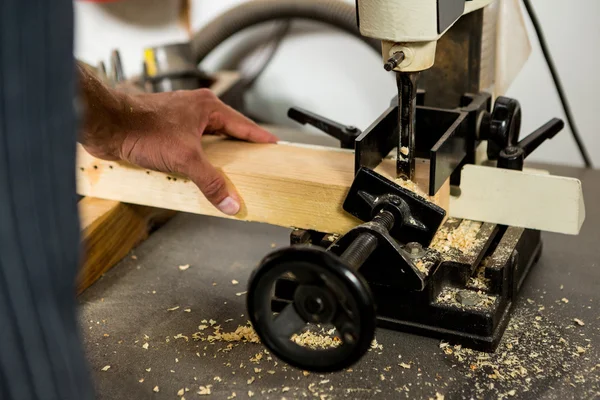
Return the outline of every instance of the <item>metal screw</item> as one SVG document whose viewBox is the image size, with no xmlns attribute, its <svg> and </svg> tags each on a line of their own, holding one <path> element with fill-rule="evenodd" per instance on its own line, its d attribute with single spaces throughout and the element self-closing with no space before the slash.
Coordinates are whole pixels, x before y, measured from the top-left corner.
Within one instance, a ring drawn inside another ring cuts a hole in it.
<svg viewBox="0 0 600 400">
<path fill-rule="evenodd" d="M 404 61 L 405 57 L 405 53 L 401 51 L 397 52 L 395 52 L 387 61 L 384 65 L 384 69 L 387 71 L 391 71 Z"/>
<path fill-rule="evenodd" d="M 341 256 L 340 258 L 353 268 L 358 269 L 366 260 L 376 248 L 378 244 L 378 240 L 377 237 L 370 233 L 364 232 L 357 237 L 348 247 Z M 373 218 L 372 223 L 377 224 L 389 231 L 393 227 L 395 219 L 393 214 L 387 211 L 383 211 Z"/>
<path fill-rule="evenodd" d="M 424 252 L 424 250 L 421 244 L 417 242 L 409 242 L 411 243 L 407 243 L 404 247 L 404 250 L 410 254 L 408 255 L 412 258 L 419 258 L 423 256 Z"/>
<path fill-rule="evenodd" d="M 460 290 L 456 295 L 456 300 L 462 304 L 468 306 L 474 306 L 480 302 L 480 297 L 475 293 L 471 291 L 467 290 Z"/>
<path fill-rule="evenodd" d="M 519 152 L 520 148 L 512 146 L 505 148 L 504 151 L 506 155 L 511 156 L 516 154 Z"/>
</svg>

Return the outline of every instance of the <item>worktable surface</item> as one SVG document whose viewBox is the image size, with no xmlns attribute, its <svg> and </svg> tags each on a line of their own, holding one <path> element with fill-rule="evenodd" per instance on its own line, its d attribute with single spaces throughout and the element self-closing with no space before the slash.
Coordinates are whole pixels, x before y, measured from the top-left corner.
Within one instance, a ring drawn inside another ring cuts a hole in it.
<svg viewBox="0 0 600 400">
<path fill-rule="evenodd" d="M 203 320 L 213 319 L 227 333 L 247 322 L 244 293 L 247 280 L 256 263 L 275 247 L 288 245 L 289 229 L 181 213 L 160 229 L 79 297 L 81 326 L 85 349 L 99 399 L 181 399 L 178 390 L 190 388 L 183 396 L 186 400 L 206 397 L 218 399 L 247 398 L 250 390 L 256 398 L 345 398 L 418 399 L 507 398 L 600 399 L 600 258 L 600 171 L 550 166 L 553 173 L 582 179 L 588 215 L 579 237 L 544 233 L 544 253 L 525 282 L 508 329 L 496 353 L 488 355 L 439 344 L 440 340 L 380 329 L 376 338 L 382 349 L 373 349 L 350 371 L 324 375 L 303 373 L 265 356 L 256 364 L 249 359 L 265 349 L 261 344 L 235 343 L 231 350 L 226 349 L 227 343 L 195 341 L 191 337 Z M 210 396 L 198 396 L 199 385 L 212 385 Z M 178 266 L 187 264 L 191 267 L 182 271 Z"/>
</svg>

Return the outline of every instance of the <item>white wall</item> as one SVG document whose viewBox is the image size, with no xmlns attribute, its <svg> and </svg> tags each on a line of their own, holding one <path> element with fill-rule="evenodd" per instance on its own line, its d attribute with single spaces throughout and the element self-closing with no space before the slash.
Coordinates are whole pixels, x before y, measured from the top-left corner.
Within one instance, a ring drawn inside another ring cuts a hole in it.
<svg viewBox="0 0 600 400">
<path fill-rule="evenodd" d="M 266 119 L 294 126 L 285 116 L 288 106 L 295 105 L 313 110 L 332 119 L 365 128 L 380 114 L 396 91 L 393 77 L 382 69 L 379 56 L 361 42 L 340 32 L 325 30 L 314 24 L 301 24 L 302 34 L 290 34 L 266 71 L 247 98 L 251 112 Z M 596 134 L 595 115 L 597 109 L 595 96 L 600 92 L 600 79 L 596 71 L 600 70 L 600 60 L 596 50 L 600 34 L 600 25 L 596 23 L 600 13 L 600 2 L 596 0 L 579 0 L 567 2 L 560 0 L 532 0 L 543 26 L 581 132 L 596 165 L 600 167 L 600 137 Z M 90 63 L 95 63 L 101 59 L 107 60 L 111 49 L 118 47 L 122 53 L 126 72 L 130 75 L 140 73 L 143 47 L 185 40 L 187 35 L 177 21 L 179 0 L 126 0 L 108 6 L 76 2 L 76 56 Z M 520 100 L 524 112 L 523 133 L 528 133 L 555 116 L 563 117 L 560 103 L 536 41 L 532 38 L 533 54 L 507 94 Z M 531 160 L 565 164 L 582 165 L 569 131 L 565 131 L 539 149 Z M 246 0 L 193 0 L 192 26 L 197 29 L 224 10 Z M 202 65 L 209 70 L 216 69 L 227 63 L 228 52 L 243 42 L 243 38 L 235 38 L 226 43 Z M 254 34 L 270 32 L 271 26 L 249 33 Z"/>
</svg>

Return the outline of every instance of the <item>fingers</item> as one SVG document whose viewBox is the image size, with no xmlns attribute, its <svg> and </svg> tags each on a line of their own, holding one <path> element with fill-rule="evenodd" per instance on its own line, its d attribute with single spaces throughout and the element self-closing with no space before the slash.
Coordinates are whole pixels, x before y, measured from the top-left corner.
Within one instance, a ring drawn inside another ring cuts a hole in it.
<svg viewBox="0 0 600 400">
<path fill-rule="evenodd" d="M 194 165 L 188 173 L 188 175 L 199 188 L 206 198 L 218 209 L 226 215 L 234 215 L 238 213 L 240 209 L 240 199 L 237 193 L 230 189 L 226 179 L 224 175 L 207 161 L 205 157 L 201 157 L 199 161 Z"/>
<path fill-rule="evenodd" d="M 207 129 L 214 131 L 219 131 L 236 138 L 252 142 L 261 143 L 276 143 L 278 138 L 261 127 L 232 108 L 223 103 L 217 99 L 214 111 L 210 114 Z"/>
</svg>

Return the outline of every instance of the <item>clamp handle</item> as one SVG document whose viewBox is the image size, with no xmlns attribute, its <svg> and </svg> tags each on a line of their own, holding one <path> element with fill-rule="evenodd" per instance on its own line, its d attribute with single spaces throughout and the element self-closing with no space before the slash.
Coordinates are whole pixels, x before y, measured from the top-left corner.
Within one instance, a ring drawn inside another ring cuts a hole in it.
<svg viewBox="0 0 600 400">
<path fill-rule="evenodd" d="M 519 142 L 514 146 L 508 146 L 500 152 L 498 159 L 498 168 L 517 170 L 522 170 L 524 165 L 524 160 L 545 141 L 551 139 L 564 128 L 564 122 L 560 119 L 554 118 Z"/>
<path fill-rule="evenodd" d="M 293 107 L 288 110 L 288 117 L 303 125 L 308 124 L 313 126 L 331 136 L 339 140 L 342 148 L 349 149 L 355 149 L 355 139 L 363 132 L 355 126 L 341 124 L 301 108 L 297 107 Z"/>
</svg>

